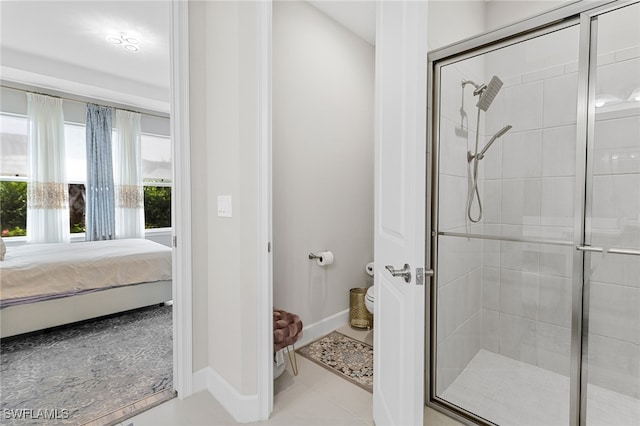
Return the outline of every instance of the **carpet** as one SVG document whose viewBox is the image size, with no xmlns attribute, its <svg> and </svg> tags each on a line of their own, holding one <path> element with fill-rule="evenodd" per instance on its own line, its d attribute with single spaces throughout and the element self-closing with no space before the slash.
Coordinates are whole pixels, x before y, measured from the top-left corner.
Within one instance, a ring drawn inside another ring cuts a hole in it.
<svg viewBox="0 0 640 426">
<path fill-rule="evenodd" d="M 373 347 L 357 340 L 351 338 L 336 331 L 335 331 L 297 350 L 297 353 L 370 392 L 373 392 Z"/>
<path fill-rule="evenodd" d="M 3 339 L 0 343 L 0 407 L 3 425 L 48 424 L 80 424 L 88 422 L 139 400 L 167 389 L 172 389 L 172 306 L 155 306 L 115 316 L 35 334 Z"/>
</svg>

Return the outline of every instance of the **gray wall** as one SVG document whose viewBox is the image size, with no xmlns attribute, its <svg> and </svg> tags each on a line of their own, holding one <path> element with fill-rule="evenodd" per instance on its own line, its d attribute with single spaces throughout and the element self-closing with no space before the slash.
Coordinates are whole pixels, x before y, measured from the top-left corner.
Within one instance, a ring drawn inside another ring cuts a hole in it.
<svg viewBox="0 0 640 426">
<path fill-rule="evenodd" d="M 373 260 L 373 200 L 374 166 L 373 159 L 374 47 L 305 2 L 275 2 L 273 12 L 273 270 L 274 306 L 300 314 L 305 325 L 316 323 L 349 308 L 349 288 L 363 287 L 372 282 L 365 273 L 365 264 Z M 335 264 L 321 268 L 307 258 L 308 252 L 331 250 L 335 256 Z"/>
</svg>

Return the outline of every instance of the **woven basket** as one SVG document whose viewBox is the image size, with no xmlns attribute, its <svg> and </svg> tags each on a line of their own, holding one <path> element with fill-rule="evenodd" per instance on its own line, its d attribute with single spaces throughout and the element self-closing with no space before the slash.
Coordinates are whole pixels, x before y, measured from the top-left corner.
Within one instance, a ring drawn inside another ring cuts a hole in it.
<svg viewBox="0 0 640 426">
<path fill-rule="evenodd" d="M 352 288 L 350 291 L 350 299 L 349 322 L 350 326 L 354 328 L 370 330 L 373 325 L 373 315 L 366 309 L 365 298 L 367 288 Z"/>
</svg>

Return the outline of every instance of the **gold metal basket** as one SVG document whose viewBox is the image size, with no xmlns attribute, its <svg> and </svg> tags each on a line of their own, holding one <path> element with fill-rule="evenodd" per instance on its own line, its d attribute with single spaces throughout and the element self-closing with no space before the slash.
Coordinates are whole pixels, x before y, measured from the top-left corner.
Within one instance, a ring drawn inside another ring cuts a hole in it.
<svg viewBox="0 0 640 426">
<path fill-rule="evenodd" d="M 352 288 L 350 291 L 350 301 L 349 322 L 350 326 L 354 328 L 370 330 L 373 325 L 373 315 L 366 309 L 365 298 L 367 288 Z"/>
</svg>

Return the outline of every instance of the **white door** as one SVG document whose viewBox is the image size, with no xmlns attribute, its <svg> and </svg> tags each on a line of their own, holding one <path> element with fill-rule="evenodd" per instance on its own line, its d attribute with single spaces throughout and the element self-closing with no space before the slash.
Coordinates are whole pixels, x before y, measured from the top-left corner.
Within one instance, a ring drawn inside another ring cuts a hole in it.
<svg viewBox="0 0 640 426">
<path fill-rule="evenodd" d="M 375 229 L 375 264 L 374 388 L 373 413 L 376 425 L 422 425 L 424 404 L 424 326 L 425 286 L 416 283 L 416 268 L 425 267 L 426 133 L 426 81 L 427 59 L 426 26 L 426 2 L 390 2 L 378 2 L 377 15 L 376 58 Z M 402 269 L 405 264 L 409 265 L 411 280 L 407 283 L 401 276 L 394 277 L 384 267 L 389 264 L 395 269 Z"/>
</svg>

